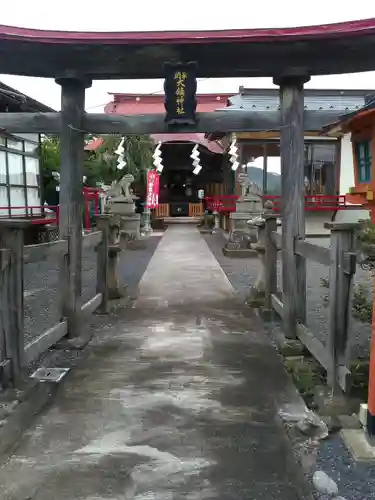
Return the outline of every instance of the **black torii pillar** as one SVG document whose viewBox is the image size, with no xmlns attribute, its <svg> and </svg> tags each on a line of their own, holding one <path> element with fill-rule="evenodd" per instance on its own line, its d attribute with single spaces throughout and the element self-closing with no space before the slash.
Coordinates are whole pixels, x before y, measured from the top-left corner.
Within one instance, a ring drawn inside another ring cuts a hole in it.
<svg viewBox="0 0 375 500">
<path fill-rule="evenodd" d="M 68 321 L 68 337 L 79 337 L 81 333 L 80 319 L 82 294 L 82 246 L 83 242 L 82 229 L 82 215 L 83 197 L 82 192 L 83 176 L 84 142 L 83 120 L 85 113 L 85 89 L 91 86 L 91 81 L 84 78 L 63 78 L 55 80 L 62 88 L 61 101 L 60 146 L 60 198 L 59 221 L 59 239 L 68 239 L 69 259 L 66 255 L 64 261 L 61 266 L 60 277 L 62 300 L 62 315 Z"/>
<path fill-rule="evenodd" d="M 306 309 L 306 272 L 305 259 L 294 254 L 295 240 L 305 238 L 305 201 L 304 178 L 304 94 L 303 89 L 304 85 L 310 78 L 302 72 L 291 72 L 279 77 L 274 77 L 274 83 L 280 86 L 280 108 L 281 120 L 280 143 L 282 196 L 281 201 L 282 233 L 282 272 L 283 324 L 285 333 L 288 337 L 295 338 L 297 322 L 305 323 Z"/>
</svg>

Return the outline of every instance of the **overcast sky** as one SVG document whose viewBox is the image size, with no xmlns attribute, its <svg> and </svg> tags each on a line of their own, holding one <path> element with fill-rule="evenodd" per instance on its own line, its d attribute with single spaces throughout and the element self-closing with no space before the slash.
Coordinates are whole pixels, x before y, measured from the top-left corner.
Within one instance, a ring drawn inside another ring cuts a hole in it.
<svg viewBox="0 0 375 500">
<path fill-rule="evenodd" d="M 363 0 L 359 9 L 359 3 L 317 0 L 309 4 L 304 3 L 300 0 L 265 0 L 255 5 L 249 0 L 239 0 L 230 3 L 210 2 L 206 0 L 191 0 L 179 3 L 174 0 L 144 0 L 140 1 L 110 0 L 106 2 L 90 2 L 79 0 L 19 0 L 14 4 L 7 3 L 1 12 L 1 24 L 43 29 L 82 31 L 112 31 L 203 30 L 296 26 L 329 23 L 375 17 L 375 3 L 368 0 Z M 157 80 L 139 81 L 112 80 L 108 81 L 94 82 L 93 87 L 87 92 L 86 109 L 93 112 L 101 112 L 104 106 L 110 99 L 106 92 L 132 92 L 137 93 L 162 92 L 162 82 Z M 7 75 L 0 75 L 3 82 L 56 109 L 60 108 L 60 97 L 59 88 L 53 80 L 29 78 Z M 316 77 L 307 85 L 311 88 L 344 88 L 375 89 L 375 72 L 360 74 Z M 206 79 L 198 82 L 198 92 L 237 92 L 240 85 L 247 87 L 273 87 L 271 79 L 261 78 L 257 79 Z"/>
</svg>

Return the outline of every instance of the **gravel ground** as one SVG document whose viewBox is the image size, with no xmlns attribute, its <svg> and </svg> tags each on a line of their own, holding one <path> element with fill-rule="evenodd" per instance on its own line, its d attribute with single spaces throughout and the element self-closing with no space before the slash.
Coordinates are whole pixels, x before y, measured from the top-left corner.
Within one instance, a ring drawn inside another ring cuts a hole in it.
<svg viewBox="0 0 375 500">
<path fill-rule="evenodd" d="M 25 336 L 26 344 L 58 322 L 60 318 L 58 293 L 59 289 L 58 278 L 59 273 L 57 260 L 49 260 L 25 265 L 24 273 L 25 279 L 25 312 L 24 316 Z M 131 297 L 136 296 L 139 282 L 161 238 L 161 235 L 155 235 L 147 239 L 145 247 L 135 250 L 122 250 L 120 265 L 120 275 L 123 283 L 128 285 L 127 291 Z M 41 365 L 71 367 L 85 354 L 82 350 L 72 350 L 50 349 L 29 367 L 31 372 Z M 86 249 L 82 258 L 83 271 L 83 288 L 82 293 L 84 303 L 96 294 L 96 252 L 92 249 Z M 94 314 L 91 321 L 95 321 Z"/>
<path fill-rule="evenodd" d="M 348 500 L 375 500 L 375 466 L 356 462 L 353 459 L 339 435 L 335 435 L 329 439 L 321 442 L 316 463 L 314 469 L 308 475 L 309 479 L 315 470 L 323 470 L 339 485 L 339 494 Z M 257 259 L 231 259 L 222 255 L 222 248 L 226 241 L 222 233 L 210 235 L 205 235 L 205 240 L 226 274 L 240 299 L 245 300 L 249 292 L 249 287 L 255 282 L 258 271 Z M 322 304 L 322 298 L 325 292 L 320 283 L 321 278 L 327 276 L 327 268 L 309 261 L 307 268 L 307 276 L 308 324 L 311 330 L 319 337 L 321 341 L 325 342 L 327 337 L 328 311 Z M 368 350 L 370 334 L 370 326 L 353 320 L 353 335 L 354 343 L 351 354 L 365 354 Z M 356 282 L 370 283 L 370 277 L 368 272 L 359 269 L 356 276 Z M 327 240 L 318 240 L 314 238 L 314 243 L 324 245 L 328 244 Z M 329 499 L 316 493 L 316 500 L 327 500 Z M 270 323 L 268 328 L 279 328 L 278 324 Z M 278 271 L 280 284 L 280 268 Z"/>
<path fill-rule="evenodd" d="M 60 318 L 59 295 L 59 271 L 57 259 L 50 259 L 31 264 L 25 264 L 24 269 L 25 309 L 24 318 L 25 338 L 26 344 L 30 341 L 58 322 Z M 82 259 L 82 280 L 83 284 L 82 289 L 83 303 L 87 302 L 91 298 L 96 294 L 96 252 L 92 249 L 85 249 Z"/>
<path fill-rule="evenodd" d="M 347 500 L 375 500 L 375 466 L 355 462 L 346 447 L 339 435 L 335 436 L 322 442 L 318 453 L 318 457 L 315 470 L 322 470 L 337 483 L 339 490 L 339 494 Z M 329 500 L 329 497 L 322 495 L 317 495 L 318 500 Z"/>
<path fill-rule="evenodd" d="M 321 286 L 321 279 L 328 276 L 328 268 L 308 260 L 307 267 L 307 325 L 312 332 L 317 336 L 322 343 L 327 344 L 328 334 L 328 308 L 323 306 L 323 298 L 327 294 L 327 290 Z M 212 235 L 205 235 L 205 240 L 231 282 L 238 295 L 244 300 L 249 292 L 249 287 L 254 284 L 258 273 L 258 262 L 256 258 L 246 259 L 233 259 L 226 257 L 222 254 L 222 248 L 227 240 L 222 233 L 217 233 Z M 371 325 L 357 321 L 353 317 L 352 322 L 352 332 L 350 346 L 351 359 L 360 356 L 366 356 L 369 351 L 369 343 L 371 336 Z M 368 271 L 364 271 L 359 266 L 355 278 L 355 282 L 365 284 L 369 286 L 369 293 L 372 294 L 371 275 Z M 319 245 L 326 246 L 330 240 L 314 238 L 312 242 Z M 278 266 L 278 284 L 280 289 L 280 263 L 279 261 Z"/>
</svg>

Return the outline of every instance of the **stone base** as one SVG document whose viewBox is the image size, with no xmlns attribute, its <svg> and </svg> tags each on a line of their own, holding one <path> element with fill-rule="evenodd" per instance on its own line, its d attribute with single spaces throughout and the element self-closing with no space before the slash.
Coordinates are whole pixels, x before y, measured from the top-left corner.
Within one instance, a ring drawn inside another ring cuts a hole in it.
<svg viewBox="0 0 375 500">
<path fill-rule="evenodd" d="M 303 356 L 305 353 L 305 347 L 300 341 L 296 339 L 289 339 L 285 338 L 284 341 L 279 344 L 278 345 L 278 349 L 281 354 L 285 357 L 296 356 Z"/>
<path fill-rule="evenodd" d="M 375 443 L 370 443 L 366 434 L 363 429 L 344 429 L 340 432 L 345 444 L 355 460 L 361 462 L 375 462 Z"/>
<path fill-rule="evenodd" d="M 247 305 L 256 309 L 258 309 L 264 306 L 265 300 L 265 294 L 264 290 L 261 289 L 256 287 L 251 287 L 249 294 L 246 300 L 246 305 Z"/>
<path fill-rule="evenodd" d="M 259 196 L 255 196 L 237 200 L 236 205 L 236 212 L 234 213 L 261 213 L 262 209 L 262 202 L 260 197 Z"/>
<path fill-rule="evenodd" d="M 72 349 L 83 350 L 88 344 L 92 339 L 92 332 L 90 327 L 90 334 L 82 335 L 78 337 L 74 337 L 70 338 L 66 337 L 57 342 L 53 347 L 59 350 L 67 350 Z"/>
<path fill-rule="evenodd" d="M 229 235 L 229 238 L 223 249 L 223 254 L 228 257 L 237 258 L 246 258 L 253 257 L 257 256 L 257 252 L 251 245 L 254 240 L 253 236 L 248 231 L 242 230 L 232 230 Z"/>
<path fill-rule="evenodd" d="M 166 229 L 166 225 L 164 219 L 165 218 L 156 218 L 151 221 L 151 226 L 153 230 L 159 230 L 163 231 Z"/>
<path fill-rule="evenodd" d="M 126 249 L 130 250 L 134 250 L 134 251 L 147 248 L 147 241 L 146 243 L 147 236 L 145 235 L 144 237 L 129 239 L 126 243 Z M 150 235 L 151 233 L 147 234 Z"/>
<path fill-rule="evenodd" d="M 122 216 L 131 215 L 135 214 L 135 205 L 133 201 L 134 200 L 128 200 L 124 198 L 125 199 L 120 199 L 112 201 L 112 202 L 107 205 L 107 210 L 111 213 L 113 214 Z"/>
<path fill-rule="evenodd" d="M 121 299 L 127 296 L 128 289 L 128 285 L 126 284 L 124 285 L 119 285 L 115 288 L 110 288 L 108 292 L 108 296 L 109 300 L 112 300 Z"/>
<path fill-rule="evenodd" d="M 121 223 L 121 230 L 128 232 L 134 232 L 139 231 L 140 227 L 140 218 L 141 218 L 140 214 L 135 214 L 135 213 L 131 215 L 121 215 L 120 219 Z"/>
<path fill-rule="evenodd" d="M 250 248 L 244 249 L 235 249 L 227 248 L 225 245 L 222 250 L 224 256 L 228 257 L 229 258 L 250 258 L 257 257 L 257 253 L 256 250 Z"/>
<path fill-rule="evenodd" d="M 141 229 L 141 236 L 144 235 L 144 237 L 148 238 L 148 237 L 152 235 L 153 231 L 153 229 L 150 225 L 150 227 L 146 229 L 144 228 Z"/>
<path fill-rule="evenodd" d="M 263 306 L 259 308 L 258 307 L 257 312 L 260 318 L 265 322 L 273 322 L 278 320 L 279 318 L 277 314 L 273 309 L 269 309 Z"/>
<path fill-rule="evenodd" d="M 210 214 L 205 214 L 201 223 L 197 226 L 199 230 L 202 234 L 212 234 L 214 230 L 214 216 Z"/>
<path fill-rule="evenodd" d="M 332 395 L 332 391 L 329 387 L 325 386 L 316 386 L 314 392 L 314 401 L 318 408 L 319 414 L 323 415 L 327 415 L 334 416 L 347 414 L 348 415 L 355 413 L 356 402 L 350 398 L 346 397 L 346 395 L 338 390 L 336 394 Z"/>
</svg>

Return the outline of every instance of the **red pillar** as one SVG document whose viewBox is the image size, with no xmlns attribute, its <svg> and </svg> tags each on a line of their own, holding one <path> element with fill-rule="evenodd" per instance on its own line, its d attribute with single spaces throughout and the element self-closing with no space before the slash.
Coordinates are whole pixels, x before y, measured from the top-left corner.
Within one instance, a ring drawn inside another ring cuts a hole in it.
<svg viewBox="0 0 375 500">
<path fill-rule="evenodd" d="M 375 307 L 373 307 L 372 324 L 372 335 L 370 351 L 369 374 L 368 401 L 367 429 L 368 436 L 375 439 Z"/>
<path fill-rule="evenodd" d="M 375 299 L 373 304 L 372 325 L 372 335 L 370 347 L 369 374 L 368 401 L 367 429 L 367 432 L 370 438 L 375 439 Z M 370 210 L 371 214 L 371 219 L 374 224 L 375 222 L 375 207 Z M 375 286 L 375 280 L 374 282 L 374 288 Z"/>
<path fill-rule="evenodd" d="M 99 215 L 99 190 L 96 190 L 94 194 L 94 211 L 95 215 Z"/>
<path fill-rule="evenodd" d="M 91 229 L 90 210 L 90 197 L 88 193 L 84 193 L 85 214 L 85 229 Z"/>
</svg>

